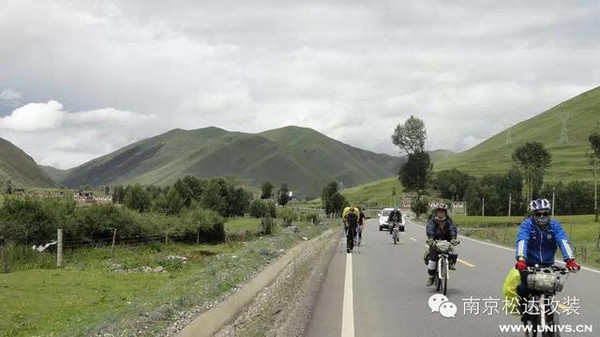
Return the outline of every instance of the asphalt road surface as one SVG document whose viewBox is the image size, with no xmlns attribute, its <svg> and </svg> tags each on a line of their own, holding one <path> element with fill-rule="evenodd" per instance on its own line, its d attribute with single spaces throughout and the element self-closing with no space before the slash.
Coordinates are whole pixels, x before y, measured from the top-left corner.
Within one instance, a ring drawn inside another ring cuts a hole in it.
<svg viewBox="0 0 600 337">
<path fill-rule="evenodd" d="M 523 336 L 523 332 L 502 332 L 499 325 L 519 325 L 518 317 L 505 314 L 502 298 L 502 285 L 507 273 L 514 265 L 514 250 L 463 237 L 459 238 L 457 271 L 451 271 L 447 294 L 449 301 L 456 305 L 457 312 L 454 318 L 445 318 L 438 312 L 432 313 L 428 303 L 429 298 L 436 293 L 435 287 L 425 287 L 427 275 L 423 259 L 426 238 L 424 227 L 408 221 L 400 244 L 394 245 L 388 232 L 379 232 L 376 218 L 366 223 L 362 246 L 352 254 L 346 254 L 344 240 L 340 237 L 339 247 L 330 262 L 308 330 L 308 336 L 314 337 L 331 336 L 355 337 L 382 336 L 450 336 Z M 557 294 L 557 300 L 561 302 L 559 319 L 560 323 L 586 332 L 563 332 L 560 336 L 600 336 L 600 272 L 588 269 L 568 276 L 563 292 Z"/>
</svg>

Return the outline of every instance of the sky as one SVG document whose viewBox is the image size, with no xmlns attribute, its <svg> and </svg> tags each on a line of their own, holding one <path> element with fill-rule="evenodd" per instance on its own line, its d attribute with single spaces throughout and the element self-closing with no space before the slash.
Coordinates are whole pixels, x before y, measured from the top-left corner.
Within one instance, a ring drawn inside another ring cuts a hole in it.
<svg viewBox="0 0 600 337">
<path fill-rule="evenodd" d="M 317 1 L 245 0 L 198 1 L 186 0 L 54 1 L 0 0 L 0 136 L 20 147 L 41 164 L 68 169 L 134 142 L 175 128 L 192 129 L 215 126 L 234 131 L 257 132 L 289 125 L 307 126 L 351 145 L 380 153 L 399 154 L 390 137 L 396 125 L 413 115 L 424 120 L 428 132 L 427 149 L 465 150 L 520 121 L 533 116 L 573 96 L 600 85 L 600 1 L 507 0 L 437 1 L 323 0 Z"/>
</svg>

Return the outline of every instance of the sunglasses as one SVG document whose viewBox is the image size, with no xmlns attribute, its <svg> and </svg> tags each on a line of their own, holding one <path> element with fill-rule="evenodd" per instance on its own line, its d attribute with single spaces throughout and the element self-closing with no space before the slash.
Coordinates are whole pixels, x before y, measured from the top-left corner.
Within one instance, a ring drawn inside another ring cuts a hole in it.
<svg viewBox="0 0 600 337">
<path fill-rule="evenodd" d="M 535 213 L 535 216 L 538 217 L 548 217 L 550 214 L 547 212 L 538 212 L 540 213 Z"/>
</svg>

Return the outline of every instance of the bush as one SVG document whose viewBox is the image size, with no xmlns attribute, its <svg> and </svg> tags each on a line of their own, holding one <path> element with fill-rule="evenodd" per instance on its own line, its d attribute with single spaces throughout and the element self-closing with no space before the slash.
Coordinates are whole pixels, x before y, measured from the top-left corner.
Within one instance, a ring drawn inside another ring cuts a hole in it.
<svg viewBox="0 0 600 337">
<path fill-rule="evenodd" d="M 250 206 L 250 216 L 256 218 L 262 218 L 268 216 L 272 217 L 276 217 L 276 208 L 274 203 L 270 201 L 266 200 L 254 200 Z"/>
<path fill-rule="evenodd" d="M 183 241 L 188 242 L 225 242 L 225 234 L 224 219 L 215 211 L 203 209 L 194 209 L 185 213 L 179 228 L 178 229 L 178 233 Z"/>
<path fill-rule="evenodd" d="M 262 200 L 255 200 L 251 203 L 249 212 L 251 217 L 257 218 L 261 218 L 266 216 L 268 212 L 268 206 L 266 202 Z"/>
<path fill-rule="evenodd" d="M 0 231 L 9 241 L 13 241 L 19 244 L 25 244 L 46 242 L 56 238 L 57 227 L 67 228 L 72 226 L 75 209 L 74 201 L 70 200 L 43 200 L 27 198 L 12 197 L 8 197 L 4 199 L 2 207 L 0 210 Z"/>
<path fill-rule="evenodd" d="M 266 216 L 261 220 L 261 224 L 263 232 L 263 234 L 268 235 L 272 234 L 274 225 L 275 225 L 273 220 L 270 216 Z"/>
<path fill-rule="evenodd" d="M 302 214 L 302 220 L 308 222 L 315 224 L 318 224 L 320 218 L 318 214 L 313 212 L 308 213 Z"/>
<path fill-rule="evenodd" d="M 284 220 L 283 221 L 283 226 L 286 227 L 291 226 L 293 222 L 298 220 L 298 215 L 296 211 L 291 208 L 280 208 L 277 215 L 280 219 Z"/>
</svg>

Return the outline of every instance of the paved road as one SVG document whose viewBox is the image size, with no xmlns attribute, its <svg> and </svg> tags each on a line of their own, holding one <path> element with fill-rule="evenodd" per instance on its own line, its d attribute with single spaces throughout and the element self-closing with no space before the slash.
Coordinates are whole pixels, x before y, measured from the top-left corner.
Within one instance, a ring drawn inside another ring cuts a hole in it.
<svg viewBox="0 0 600 337">
<path fill-rule="evenodd" d="M 363 244 L 359 251 L 349 255 L 342 251 L 343 244 L 341 239 L 337 253 L 332 258 L 315 307 L 307 335 L 313 337 L 330 336 L 405 336 L 409 337 L 418 336 L 522 336 L 522 333 L 500 332 L 499 324 L 518 324 L 518 318 L 505 314 L 502 310 L 502 284 L 507 272 L 514 264 L 514 252 L 508 249 L 461 237 L 461 244 L 458 248 L 459 257 L 458 270 L 451 273 L 448 288 L 448 299 L 456 304 L 458 311 L 455 318 L 444 318 L 438 313 L 431 313 L 427 300 L 436 292 L 434 287 L 425 288 L 426 270 L 422 257 L 425 247 L 425 231 L 423 226 L 408 221 L 405 234 L 401 236 L 402 244 L 394 246 L 389 233 L 378 231 L 377 220 L 370 220 L 366 226 Z M 580 299 L 580 303 L 572 306 L 581 314 L 565 315 L 565 306 L 561 305 L 563 313 L 559 316 L 561 324 L 580 325 L 592 325 L 593 333 L 563 333 L 562 336 L 600 336 L 600 273 L 588 270 L 583 270 L 566 280 L 565 289 L 558 297 L 562 303 L 564 297 L 574 296 Z M 496 302 L 500 313 L 488 314 L 492 309 L 484 313 L 486 305 L 493 306 Z M 465 303 L 475 303 L 471 308 L 479 307 L 479 315 L 475 311 L 465 312 Z"/>
</svg>

